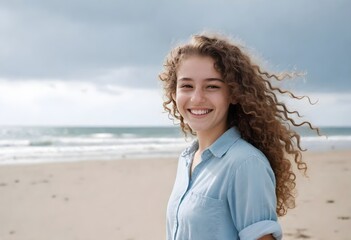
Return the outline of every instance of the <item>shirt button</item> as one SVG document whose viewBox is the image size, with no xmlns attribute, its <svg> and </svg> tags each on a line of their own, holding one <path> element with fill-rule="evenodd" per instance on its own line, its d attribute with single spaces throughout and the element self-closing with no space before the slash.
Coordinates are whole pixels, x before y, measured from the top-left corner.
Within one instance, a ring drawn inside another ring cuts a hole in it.
<svg viewBox="0 0 351 240">
<path fill-rule="evenodd" d="M 208 159 L 209 158 L 211 154 L 208 149 L 203 153 L 203 158 L 206 159 Z"/>
</svg>

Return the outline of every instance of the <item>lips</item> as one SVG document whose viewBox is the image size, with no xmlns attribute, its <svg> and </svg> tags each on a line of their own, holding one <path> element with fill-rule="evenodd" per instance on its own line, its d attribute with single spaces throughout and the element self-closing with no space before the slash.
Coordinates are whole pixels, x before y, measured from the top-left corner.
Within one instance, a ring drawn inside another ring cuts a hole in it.
<svg viewBox="0 0 351 240">
<path fill-rule="evenodd" d="M 203 116 L 213 111 L 212 109 L 188 109 L 189 112 L 194 115 L 199 116 Z"/>
</svg>

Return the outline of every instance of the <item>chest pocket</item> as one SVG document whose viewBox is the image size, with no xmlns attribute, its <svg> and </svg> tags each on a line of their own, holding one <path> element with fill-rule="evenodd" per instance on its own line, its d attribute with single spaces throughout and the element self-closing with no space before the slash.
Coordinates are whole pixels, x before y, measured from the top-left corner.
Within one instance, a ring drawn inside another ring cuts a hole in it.
<svg viewBox="0 0 351 240">
<path fill-rule="evenodd" d="M 191 192 L 189 198 L 189 203 L 194 206 L 192 207 L 199 208 L 213 208 L 218 210 L 224 207 L 224 203 L 222 200 L 209 197 L 193 192 Z"/>
</svg>

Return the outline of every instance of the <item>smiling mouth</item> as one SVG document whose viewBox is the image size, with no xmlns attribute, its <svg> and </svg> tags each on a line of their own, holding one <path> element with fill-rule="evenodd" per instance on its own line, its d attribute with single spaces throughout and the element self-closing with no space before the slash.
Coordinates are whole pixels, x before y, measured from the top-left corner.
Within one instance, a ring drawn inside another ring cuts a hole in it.
<svg viewBox="0 0 351 240">
<path fill-rule="evenodd" d="M 198 116 L 202 116 L 207 114 L 213 111 L 212 109 L 188 109 L 189 112 L 194 115 Z"/>
</svg>

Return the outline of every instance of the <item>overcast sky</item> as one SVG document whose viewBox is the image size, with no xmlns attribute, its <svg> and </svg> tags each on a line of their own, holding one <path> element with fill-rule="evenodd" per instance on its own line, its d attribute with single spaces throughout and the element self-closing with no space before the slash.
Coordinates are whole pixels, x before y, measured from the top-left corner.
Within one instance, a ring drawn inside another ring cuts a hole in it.
<svg viewBox="0 0 351 240">
<path fill-rule="evenodd" d="M 293 108 L 298 108 L 310 120 L 320 126 L 333 125 L 351 125 L 351 29 L 349 25 L 351 21 L 351 0 L 303 0 L 287 1 L 253 0 L 211 0 L 164 1 L 158 0 L 136 1 L 98 0 L 58 0 L 6 1 L 0 0 L 0 125 L 114 125 L 118 126 L 153 125 L 172 125 L 162 109 L 162 97 L 160 85 L 157 76 L 161 69 L 164 58 L 171 47 L 188 39 L 190 35 L 206 30 L 227 34 L 245 43 L 249 50 L 264 60 L 264 64 L 267 68 L 275 70 L 288 70 L 295 69 L 307 72 L 306 80 L 290 84 L 297 93 L 310 95 L 317 105 L 309 106 L 307 101 L 297 103 L 289 102 Z"/>
</svg>

